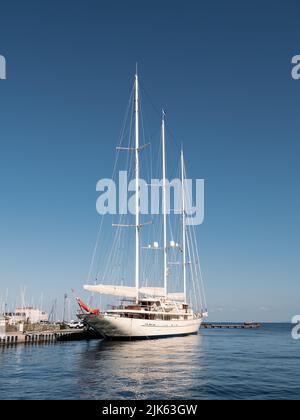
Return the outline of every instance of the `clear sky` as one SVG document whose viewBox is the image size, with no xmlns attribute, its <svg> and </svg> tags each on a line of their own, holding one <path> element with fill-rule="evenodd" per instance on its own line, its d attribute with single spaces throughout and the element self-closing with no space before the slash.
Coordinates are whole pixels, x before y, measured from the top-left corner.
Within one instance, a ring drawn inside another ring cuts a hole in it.
<svg viewBox="0 0 300 420">
<path fill-rule="evenodd" d="M 79 291 L 86 279 L 100 217 L 95 211 L 96 183 L 100 178 L 110 176 L 114 159 L 114 152 L 133 79 L 135 61 L 139 62 L 141 80 L 159 109 L 163 105 L 167 111 L 169 124 L 178 139 L 183 139 L 190 176 L 206 179 L 206 221 L 198 230 L 201 256 L 211 320 L 290 320 L 291 316 L 300 312 L 299 182 L 300 178 L 300 82 L 291 79 L 291 57 L 300 53 L 299 1 L 257 0 L 247 1 L 117 0 L 43 0 L 2 0 L 0 16 L 0 53 L 7 59 L 7 80 L 0 82 L 0 296 L 8 287 L 11 302 L 18 299 L 20 285 L 26 285 L 29 294 L 36 302 L 43 291 L 47 305 L 56 297 L 60 298 L 73 287 Z"/>
</svg>

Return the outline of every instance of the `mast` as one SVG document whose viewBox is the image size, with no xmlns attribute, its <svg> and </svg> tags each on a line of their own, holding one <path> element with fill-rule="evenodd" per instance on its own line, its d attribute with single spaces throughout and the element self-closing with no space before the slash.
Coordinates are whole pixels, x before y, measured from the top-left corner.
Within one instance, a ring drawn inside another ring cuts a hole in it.
<svg viewBox="0 0 300 420">
<path fill-rule="evenodd" d="M 163 252 L 164 262 L 163 266 L 164 270 L 164 293 L 167 297 L 167 279 L 168 275 L 167 258 L 167 222 L 166 217 L 167 219 L 166 210 L 166 158 L 165 135 L 165 114 L 162 110 L 162 163 L 163 185 Z"/>
<path fill-rule="evenodd" d="M 184 182 L 185 184 L 184 163 L 184 157 L 183 150 L 181 150 L 181 172 L 182 194 L 182 238 L 183 260 L 183 271 L 184 293 L 184 299 L 186 304 L 187 299 L 186 268 L 187 263 L 186 262 L 186 210 L 185 193 Z"/>
<path fill-rule="evenodd" d="M 140 254 L 140 244 L 139 231 L 140 227 L 139 214 L 139 156 L 139 92 L 138 75 L 136 70 L 135 81 L 135 183 L 136 187 L 135 204 L 135 278 L 136 296 L 136 300 L 138 303 L 139 295 L 139 286 Z"/>
</svg>

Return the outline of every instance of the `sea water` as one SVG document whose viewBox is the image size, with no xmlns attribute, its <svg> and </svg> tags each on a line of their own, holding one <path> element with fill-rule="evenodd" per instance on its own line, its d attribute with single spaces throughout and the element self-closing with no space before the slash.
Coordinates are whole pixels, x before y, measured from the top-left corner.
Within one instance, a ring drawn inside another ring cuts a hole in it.
<svg viewBox="0 0 300 420">
<path fill-rule="evenodd" d="M 257 330 L 202 330 L 195 336 L 148 341 L 126 342 L 109 342 L 103 341 L 73 342 L 0 348 L 0 399 L 300 399 L 300 342 L 291 338 L 292 324 L 266 324 Z"/>
</svg>

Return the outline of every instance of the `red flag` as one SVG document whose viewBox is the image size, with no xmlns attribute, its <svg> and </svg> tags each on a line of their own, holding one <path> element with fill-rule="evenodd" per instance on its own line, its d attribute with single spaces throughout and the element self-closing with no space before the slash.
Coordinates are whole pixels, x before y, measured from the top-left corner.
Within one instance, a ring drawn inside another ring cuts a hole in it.
<svg viewBox="0 0 300 420">
<path fill-rule="evenodd" d="M 91 308 L 83 302 L 80 298 L 76 298 L 77 302 L 81 309 L 82 309 L 86 312 L 91 314 L 98 315 L 100 314 L 100 310 L 98 309 L 93 309 Z"/>
</svg>

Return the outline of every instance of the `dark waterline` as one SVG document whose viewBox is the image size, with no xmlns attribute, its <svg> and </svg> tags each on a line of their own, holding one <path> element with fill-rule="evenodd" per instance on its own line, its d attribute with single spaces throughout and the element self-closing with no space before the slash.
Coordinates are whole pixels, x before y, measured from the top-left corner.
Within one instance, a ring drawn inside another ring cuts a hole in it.
<svg viewBox="0 0 300 420">
<path fill-rule="evenodd" d="M 129 342 L 109 342 L 99 341 L 58 343 L 50 345 L 20 346 L 9 348 L 0 348 L 0 399 L 170 399 L 300 399 L 300 341 L 296 341 L 291 338 L 291 324 L 265 324 L 258 330 L 202 330 L 198 336 L 149 341 Z"/>
</svg>

